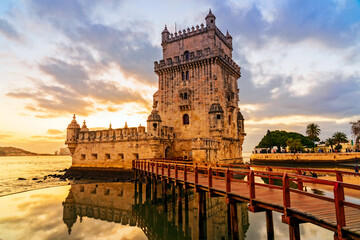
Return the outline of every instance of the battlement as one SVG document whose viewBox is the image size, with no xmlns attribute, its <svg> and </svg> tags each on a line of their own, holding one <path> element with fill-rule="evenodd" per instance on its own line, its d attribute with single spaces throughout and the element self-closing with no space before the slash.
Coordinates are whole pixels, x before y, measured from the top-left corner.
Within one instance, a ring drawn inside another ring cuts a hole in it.
<svg viewBox="0 0 360 240">
<path fill-rule="evenodd" d="M 179 55 L 181 56 L 176 56 L 173 58 L 168 58 L 164 60 L 156 61 L 154 62 L 154 66 L 155 72 L 157 72 L 168 68 L 196 62 L 216 57 L 226 63 L 231 68 L 240 76 L 240 67 L 234 62 L 230 56 L 226 55 L 222 49 L 214 49 L 206 48 L 202 50 L 198 50 L 195 52 L 190 52 L 188 58 L 186 58 L 185 54 Z"/>
<path fill-rule="evenodd" d="M 167 34 L 165 38 L 164 37 L 162 43 L 169 43 L 187 38 L 193 36 L 207 32 L 215 29 L 215 33 L 231 50 L 232 48 L 232 44 L 229 37 L 227 37 L 222 33 L 220 29 L 219 30 L 216 26 L 213 28 L 206 28 L 202 22 L 200 25 L 196 25 L 196 27 L 192 26 L 191 28 L 184 29 L 181 31 L 176 32 Z"/>
<path fill-rule="evenodd" d="M 92 142 L 105 142 L 120 141 L 141 140 L 148 139 L 152 137 L 157 137 L 150 134 L 145 131 L 145 127 L 141 126 L 137 127 L 123 128 L 103 130 L 89 131 L 80 131 L 77 139 L 77 143 Z M 161 138 L 172 139 L 174 138 L 173 128 L 171 127 L 163 126 L 161 129 Z"/>
</svg>

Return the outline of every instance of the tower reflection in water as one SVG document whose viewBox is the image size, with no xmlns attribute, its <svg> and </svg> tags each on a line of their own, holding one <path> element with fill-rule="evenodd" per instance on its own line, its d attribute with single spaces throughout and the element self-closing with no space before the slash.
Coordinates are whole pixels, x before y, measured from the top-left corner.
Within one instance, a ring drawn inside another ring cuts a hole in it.
<svg viewBox="0 0 360 240">
<path fill-rule="evenodd" d="M 168 185 L 167 191 L 167 195 L 159 195 L 162 186 L 158 185 L 151 191 L 144 185 L 138 182 L 136 183 L 101 183 L 79 184 L 72 184 L 68 195 L 63 203 L 63 220 L 67 227 L 70 235 L 72 228 L 79 218 L 80 224 L 84 217 L 105 221 L 118 223 L 124 225 L 136 226 L 142 229 L 148 239 L 231 239 L 233 236 L 231 230 L 228 213 L 228 206 L 225 202 L 224 197 L 209 197 L 204 194 L 205 198 L 205 210 L 206 214 L 202 215 L 198 208 L 200 194 L 179 187 L 177 192 L 175 186 Z M 246 203 L 239 203 L 237 208 L 238 238 L 242 240 L 246 238 L 246 233 L 249 227 L 249 217 Z"/>
</svg>

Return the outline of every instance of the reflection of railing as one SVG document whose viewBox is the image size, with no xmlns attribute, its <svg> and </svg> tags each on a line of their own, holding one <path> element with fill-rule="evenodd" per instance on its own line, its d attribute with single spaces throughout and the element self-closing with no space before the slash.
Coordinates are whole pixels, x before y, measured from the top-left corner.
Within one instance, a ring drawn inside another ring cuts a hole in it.
<svg viewBox="0 0 360 240">
<path fill-rule="evenodd" d="M 250 202 L 249 209 L 254 212 L 262 209 L 278 211 L 284 213 L 283 217 L 283 221 L 291 226 L 298 229 L 299 222 L 310 222 L 335 232 L 339 240 L 346 236 L 358 238 L 360 237 L 357 231 L 360 227 L 360 204 L 345 200 L 344 189 L 349 189 L 355 191 L 360 191 L 360 186 L 342 182 L 342 177 L 344 174 L 353 175 L 360 175 L 351 172 L 331 170 L 303 168 L 272 167 L 265 170 L 252 170 L 251 167 L 262 167 L 258 166 L 235 165 L 230 165 L 226 167 L 218 167 L 149 161 L 133 160 L 133 169 L 141 173 L 145 173 L 153 174 L 194 187 L 200 191 L 208 191 L 212 195 L 221 195 L 234 200 Z M 333 187 L 334 197 L 322 196 L 304 191 L 303 183 L 308 183 Z M 303 171 L 335 173 L 337 177 L 337 181 L 325 180 L 302 175 Z M 256 178 L 269 178 L 268 184 L 255 181 Z M 273 184 L 273 179 L 278 179 L 282 181 L 282 186 L 277 186 Z M 296 183 L 298 187 L 297 189 L 290 188 L 290 183 Z M 273 172 L 274 169 L 283 170 L 283 173 Z M 246 175 L 247 180 L 239 180 Z M 296 171 L 296 173 L 292 173 L 288 171 Z"/>
</svg>

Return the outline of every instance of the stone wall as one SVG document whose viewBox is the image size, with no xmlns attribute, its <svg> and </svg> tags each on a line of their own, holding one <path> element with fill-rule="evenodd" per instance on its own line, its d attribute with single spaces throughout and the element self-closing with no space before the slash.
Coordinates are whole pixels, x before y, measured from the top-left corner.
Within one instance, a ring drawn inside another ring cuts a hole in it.
<svg viewBox="0 0 360 240">
<path fill-rule="evenodd" d="M 360 152 L 354 152 L 352 153 L 298 153 L 294 154 L 288 153 L 276 154 L 270 153 L 272 154 L 252 154 L 250 157 L 251 162 L 320 162 L 318 163 L 325 162 L 323 163 L 330 162 L 347 162 L 351 161 L 360 160 Z"/>
</svg>

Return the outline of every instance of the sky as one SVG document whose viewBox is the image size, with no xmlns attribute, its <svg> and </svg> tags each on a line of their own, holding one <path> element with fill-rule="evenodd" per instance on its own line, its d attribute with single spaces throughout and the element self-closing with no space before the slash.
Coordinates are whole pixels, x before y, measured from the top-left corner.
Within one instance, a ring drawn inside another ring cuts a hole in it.
<svg viewBox="0 0 360 240">
<path fill-rule="evenodd" d="M 176 24 L 178 30 L 205 23 L 205 18 L 210 7 L 216 18 L 216 24 L 225 34 L 228 29 L 233 38 L 233 60 L 241 67 L 242 75 L 238 82 L 240 93 L 239 107 L 244 116 L 246 136 L 243 151 L 250 151 L 256 146 L 268 129 L 294 131 L 304 134 L 307 123 L 317 123 L 321 129 L 320 139 L 326 139 L 339 130 L 352 139 L 349 122 L 360 120 L 360 0 L 258 0 L 198 1 L 184 0 L 178 1 L 70 0 L 0 0 L 0 146 L 12 146 L 43 153 L 53 153 L 64 145 L 66 128 L 75 112 L 79 124 L 85 119 L 89 128 L 101 127 L 107 128 L 111 122 L 113 128 L 123 127 L 126 121 L 130 127 L 146 126 L 146 119 L 151 110 L 152 96 L 157 88 L 157 77 L 154 71 L 154 62 L 162 59 L 161 33 L 166 23 L 170 32 L 174 32 Z"/>
</svg>

